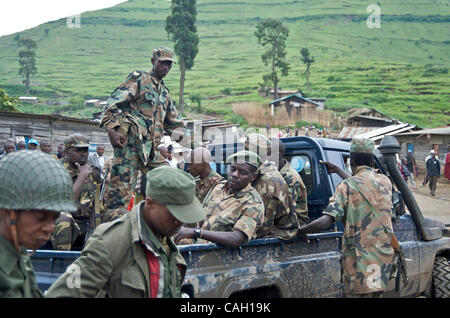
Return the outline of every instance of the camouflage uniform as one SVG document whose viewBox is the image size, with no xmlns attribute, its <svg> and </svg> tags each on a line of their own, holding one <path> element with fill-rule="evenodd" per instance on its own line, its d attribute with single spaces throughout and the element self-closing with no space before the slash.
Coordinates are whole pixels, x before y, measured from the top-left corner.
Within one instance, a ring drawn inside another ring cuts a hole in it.
<svg viewBox="0 0 450 318">
<path fill-rule="evenodd" d="M 153 168 L 167 163 L 157 149 L 164 133 L 171 134 L 173 130 L 179 127 L 183 127 L 183 123 L 176 109 L 173 104 L 163 80 L 159 81 L 154 75 L 153 71 L 149 73 L 142 71 L 133 71 L 126 79 L 111 95 L 103 111 L 100 126 L 108 130 L 113 128 L 126 137 L 127 141 L 123 148 L 115 147 L 112 171 L 107 201 L 105 205 L 106 209 L 126 208 L 131 198 L 131 177 L 137 177 L 137 170 L 141 170 L 143 174 Z M 173 52 L 166 48 L 154 49 L 153 56 L 162 60 L 172 60 Z"/>
<path fill-rule="evenodd" d="M 308 223 L 309 219 L 308 215 L 307 196 L 307 190 L 300 175 L 294 170 L 287 160 L 283 160 L 285 161 L 284 167 L 279 171 L 283 177 L 287 184 L 290 190 L 295 205 L 295 209 L 300 225 Z"/>
<path fill-rule="evenodd" d="M 344 233 L 342 243 L 342 260 L 344 292 L 348 296 L 378 296 L 385 288 L 391 277 L 395 252 L 390 245 L 393 231 L 391 220 L 393 210 L 392 199 L 392 184 L 387 177 L 366 166 L 359 166 L 354 172 L 353 176 L 342 181 L 337 188 L 328 206 L 323 213 L 331 216 L 336 220 L 342 220 L 344 225 Z M 362 139 L 356 147 L 352 147 L 352 152 L 364 152 L 364 143 L 370 144 Z"/>
<path fill-rule="evenodd" d="M 205 178 L 196 180 L 196 186 L 195 195 L 201 203 L 203 201 L 210 189 L 211 189 L 218 183 L 223 179 L 223 177 L 215 171 L 211 170 L 210 174 Z"/>
<path fill-rule="evenodd" d="M 223 180 L 210 191 L 203 202 L 203 206 L 206 212 L 206 218 L 201 227 L 205 230 L 226 232 L 230 232 L 234 230 L 239 230 L 246 235 L 246 243 L 256 237 L 256 232 L 263 222 L 264 218 L 264 207 L 262 199 L 256 190 L 249 184 L 244 188 L 233 194 L 226 193 L 227 185 L 227 181 Z M 183 244 L 192 244 L 194 240 L 183 240 Z M 208 243 L 209 241 L 199 239 L 197 243 Z"/>
<path fill-rule="evenodd" d="M 258 177 L 253 181 L 252 185 L 260 195 L 263 201 L 265 209 L 264 222 L 261 228 L 257 232 L 257 237 L 276 237 L 282 239 L 290 239 L 295 237 L 299 228 L 297 215 L 295 210 L 292 196 L 286 183 L 273 162 L 265 161 L 258 169 Z"/>
</svg>

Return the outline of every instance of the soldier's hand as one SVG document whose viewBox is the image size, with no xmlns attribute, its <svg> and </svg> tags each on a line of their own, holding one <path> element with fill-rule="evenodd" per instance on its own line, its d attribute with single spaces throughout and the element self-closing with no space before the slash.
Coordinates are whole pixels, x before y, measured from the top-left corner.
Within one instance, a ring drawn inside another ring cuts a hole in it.
<svg viewBox="0 0 450 318">
<path fill-rule="evenodd" d="M 297 233 L 297 236 L 303 240 L 309 243 L 310 243 L 310 242 L 307 237 L 307 234 L 300 228 Z"/>
<path fill-rule="evenodd" d="M 91 167 L 87 164 L 81 165 L 77 162 L 75 164 L 77 167 L 80 173 L 81 177 L 87 178 L 92 171 Z"/>
<path fill-rule="evenodd" d="M 126 142 L 126 137 L 121 134 L 118 132 L 113 128 L 112 129 L 108 129 L 107 132 L 112 146 L 115 147 L 123 148 L 125 146 Z"/>
<path fill-rule="evenodd" d="M 174 242 L 177 244 L 181 239 L 186 238 L 191 238 L 191 240 L 194 236 L 194 233 L 192 228 L 182 227 L 174 234 Z"/>
</svg>

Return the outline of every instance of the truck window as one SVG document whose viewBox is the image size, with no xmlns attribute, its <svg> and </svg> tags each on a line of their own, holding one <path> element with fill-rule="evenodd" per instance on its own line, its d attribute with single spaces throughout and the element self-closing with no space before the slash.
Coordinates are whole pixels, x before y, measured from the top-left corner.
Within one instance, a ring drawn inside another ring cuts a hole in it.
<svg viewBox="0 0 450 318">
<path fill-rule="evenodd" d="M 307 193 L 308 195 L 313 191 L 314 187 L 314 180 L 312 172 L 311 163 L 310 158 L 306 155 L 298 155 L 291 157 L 290 162 L 291 165 L 293 169 L 294 169 L 298 172 L 302 179 L 307 189 Z"/>
</svg>

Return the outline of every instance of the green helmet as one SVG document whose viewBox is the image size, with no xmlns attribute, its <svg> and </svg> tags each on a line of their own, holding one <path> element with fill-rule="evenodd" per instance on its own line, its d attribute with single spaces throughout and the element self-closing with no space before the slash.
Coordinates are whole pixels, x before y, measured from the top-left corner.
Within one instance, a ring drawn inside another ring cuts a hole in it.
<svg viewBox="0 0 450 318">
<path fill-rule="evenodd" d="M 77 210 L 74 202 L 73 189 L 73 183 L 65 167 L 56 159 L 50 155 L 37 151 L 32 151 L 25 150 L 16 152 L 10 154 L 0 161 L 0 209 L 13 210 L 38 210 L 74 212 Z"/>
</svg>

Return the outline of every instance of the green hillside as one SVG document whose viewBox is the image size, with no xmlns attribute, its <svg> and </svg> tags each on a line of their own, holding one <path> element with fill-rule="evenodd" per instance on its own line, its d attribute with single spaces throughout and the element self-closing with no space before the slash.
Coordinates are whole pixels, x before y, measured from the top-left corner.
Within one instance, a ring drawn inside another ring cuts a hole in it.
<svg viewBox="0 0 450 318">
<path fill-rule="evenodd" d="M 366 22 L 371 13 L 366 12 L 367 6 L 375 1 L 348 0 L 344 1 L 320 0 L 263 0 L 229 1 L 197 0 L 197 26 L 200 39 L 199 51 L 193 70 L 187 72 L 186 94 L 200 94 L 203 98 L 202 105 L 210 112 L 225 114 L 232 111 L 230 104 L 240 101 L 270 102 L 257 93 L 258 84 L 267 70 L 260 58 L 263 49 L 258 46 L 254 34 L 256 23 L 263 18 L 280 18 L 290 31 L 287 46 L 288 58 L 291 68 L 288 77 L 282 79 L 280 86 L 284 89 L 301 89 L 309 97 L 327 97 L 327 108 L 340 112 L 356 107 L 373 107 L 393 117 L 424 127 L 434 127 L 450 124 L 450 78 L 448 72 L 450 54 L 450 1 L 432 0 L 401 0 L 379 1 L 381 9 L 381 28 L 368 28 Z M 37 57 L 37 75 L 32 78 L 32 94 L 45 99 L 60 99 L 71 103 L 65 106 L 50 106 L 43 103 L 37 106 L 23 105 L 22 111 L 38 113 L 58 113 L 71 116 L 89 117 L 94 109 L 82 107 L 82 100 L 89 98 L 106 99 L 119 83 L 134 69 L 148 70 L 150 66 L 150 55 L 153 48 L 161 45 L 172 46 L 164 30 L 165 20 L 170 10 L 170 1 L 132 0 L 112 8 L 81 14 L 81 28 L 68 29 L 65 18 L 17 34 L 23 38 L 30 37 L 38 42 Z M 0 37 L 0 87 L 6 89 L 11 96 L 25 95 L 19 74 L 17 35 Z M 308 47 L 316 61 L 311 68 L 311 92 L 306 91 L 304 71 L 305 67 L 300 58 L 301 47 Z M 179 82 L 179 68 L 175 66 L 165 80 L 176 101 Z"/>
</svg>

